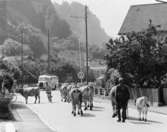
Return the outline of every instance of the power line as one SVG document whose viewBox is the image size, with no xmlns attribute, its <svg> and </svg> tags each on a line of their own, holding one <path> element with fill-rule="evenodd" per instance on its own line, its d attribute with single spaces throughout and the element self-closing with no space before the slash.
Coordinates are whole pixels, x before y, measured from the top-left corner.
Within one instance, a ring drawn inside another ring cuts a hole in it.
<svg viewBox="0 0 167 132">
<path fill-rule="evenodd" d="M 87 14 L 88 16 L 87 9 L 88 8 L 87 5 L 85 5 L 84 8 L 85 16 L 84 17 L 76 16 L 71 16 L 72 18 L 79 19 L 84 19 L 85 21 L 85 32 L 86 46 L 86 82 L 88 85 L 88 28 L 87 23 L 88 25 L 87 21 L 87 17 L 88 19 Z"/>
<path fill-rule="evenodd" d="M 21 78 L 21 85 L 23 88 L 23 76 L 24 78 L 23 71 L 23 49 L 24 37 L 24 33 L 22 28 L 21 31 L 21 67 L 22 71 Z M 24 27 L 23 26 L 23 28 L 24 28 Z"/>
<path fill-rule="evenodd" d="M 85 6 L 85 26 L 86 40 L 86 81 L 88 85 L 88 36 L 87 23 L 87 6 Z"/>
</svg>

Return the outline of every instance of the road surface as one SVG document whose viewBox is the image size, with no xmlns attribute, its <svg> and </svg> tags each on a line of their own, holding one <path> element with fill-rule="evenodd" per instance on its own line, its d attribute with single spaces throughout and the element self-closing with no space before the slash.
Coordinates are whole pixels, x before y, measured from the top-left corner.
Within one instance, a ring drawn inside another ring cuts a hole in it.
<svg viewBox="0 0 167 132">
<path fill-rule="evenodd" d="M 167 124 L 167 116 L 165 115 L 154 113 L 148 113 L 148 122 L 140 121 L 137 120 L 138 114 L 136 110 L 134 109 L 129 108 L 128 111 L 130 119 L 126 120 L 126 122 L 124 123 L 118 123 L 116 118 L 112 118 L 112 109 L 111 105 L 109 101 L 97 101 L 94 103 L 94 107 L 93 111 L 88 111 L 90 110 L 84 111 L 83 117 L 79 116 L 74 117 L 71 113 L 72 107 L 70 103 L 65 103 L 60 101 L 60 95 L 58 91 L 54 91 L 53 94 L 53 103 L 49 103 L 44 92 L 41 92 L 41 104 L 33 104 L 34 100 L 35 99 L 30 97 L 28 107 L 32 109 L 41 119 L 43 121 L 50 127 L 56 131 L 59 132 L 110 132 L 114 130 L 117 132 L 158 132 L 156 131 L 166 132 Z M 20 96 L 18 96 L 18 102 L 20 103 L 24 103 L 24 98 Z"/>
</svg>

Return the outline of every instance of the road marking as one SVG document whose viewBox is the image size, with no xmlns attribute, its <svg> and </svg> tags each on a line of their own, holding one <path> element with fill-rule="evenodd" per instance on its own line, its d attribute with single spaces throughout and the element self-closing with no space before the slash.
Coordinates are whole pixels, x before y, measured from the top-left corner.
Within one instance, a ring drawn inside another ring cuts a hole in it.
<svg viewBox="0 0 167 132">
<path fill-rule="evenodd" d="M 30 108 L 30 110 L 34 112 L 45 125 L 54 132 L 57 132 L 56 128 L 52 127 L 48 122 L 44 120 L 44 117 L 39 113 L 41 112 L 38 112 L 35 110 L 29 105 L 26 106 L 29 108 Z"/>
</svg>

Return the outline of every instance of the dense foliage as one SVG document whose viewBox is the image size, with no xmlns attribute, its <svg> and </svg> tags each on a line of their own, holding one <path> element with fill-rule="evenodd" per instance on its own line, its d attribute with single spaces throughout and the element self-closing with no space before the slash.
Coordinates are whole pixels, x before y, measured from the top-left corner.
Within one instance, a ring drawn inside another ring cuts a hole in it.
<svg viewBox="0 0 167 132">
<path fill-rule="evenodd" d="M 127 84 L 128 85 L 135 88 L 159 88 L 159 101 L 160 103 L 164 103 L 163 96 L 163 88 L 165 83 L 164 78 L 166 78 L 167 68 L 167 36 L 161 32 L 157 31 L 158 27 L 154 27 L 151 23 L 148 28 L 149 29 L 143 30 L 145 31 L 135 33 L 135 32 L 130 33 L 125 36 L 122 36 L 118 39 L 114 40 L 110 39 L 108 43 L 105 45 L 107 45 L 108 53 L 106 56 L 107 63 L 108 69 L 107 73 L 112 68 L 118 69 L 119 72 L 124 79 Z"/>
<path fill-rule="evenodd" d="M 158 33 L 158 32 L 155 26 L 149 25 L 148 29 L 141 32 L 136 33 L 134 32 L 130 33 L 124 37 L 121 36 L 119 39 L 114 40 L 110 39 L 108 43 L 107 42 L 108 55 L 106 55 L 108 69 L 113 68 L 118 69 L 121 75 L 126 81 L 129 85 L 135 84 L 135 87 L 145 88 L 156 88 L 161 86 L 161 81 L 163 77 L 167 72 L 167 55 L 165 51 L 164 53 L 164 49 L 167 43 L 167 39 L 163 35 L 163 40 L 162 38 Z"/>
</svg>

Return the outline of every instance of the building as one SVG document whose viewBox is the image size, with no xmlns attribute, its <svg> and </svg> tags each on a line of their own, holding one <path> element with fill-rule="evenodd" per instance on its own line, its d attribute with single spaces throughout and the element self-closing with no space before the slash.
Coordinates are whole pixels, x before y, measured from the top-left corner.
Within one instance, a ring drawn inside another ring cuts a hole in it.
<svg viewBox="0 0 167 132">
<path fill-rule="evenodd" d="M 131 6 L 126 16 L 120 29 L 118 34 L 121 35 L 125 35 L 131 32 L 140 32 L 148 28 L 149 24 L 150 24 L 157 27 L 158 33 L 158 37 L 160 40 L 165 39 L 167 38 L 167 3 L 157 3 L 155 4 L 151 4 L 135 5 Z M 133 91 L 133 93 L 136 92 L 136 94 L 140 93 L 140 95 L 145 95 L 149 97 L 153 102 L 158 102 L 158 98 L 157 97 L 159 96 L 158 91 L 158 89 L 142 89 L 138 91 L 137 90 Z M 164 100 L 167 105 L 167 88 L 164 88 L 163 91 Z M 160 51 L 166 54 L 167 54 L 167 45 L 163 45 L 162 51 Z"/>
<path fill-rule="evenodd" d="M 138 32 L 142 31 L 143 30 L 148 28 L 148 24 L 150 23 L 150 19 L 153 25 L 159 27 L 157 28 L 160 32 L 164 32 L 167 33 L 167 3 L 157 3 L 155 4 L 151 4 L 135 5 L 131 6 L 128 12 L 126 17 L 125 18 L 121 27 L 118 34 L 120 35 L 124 35 L 128 33 L 133 31 Z"/>
</svg>

